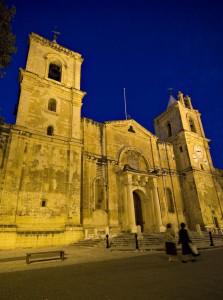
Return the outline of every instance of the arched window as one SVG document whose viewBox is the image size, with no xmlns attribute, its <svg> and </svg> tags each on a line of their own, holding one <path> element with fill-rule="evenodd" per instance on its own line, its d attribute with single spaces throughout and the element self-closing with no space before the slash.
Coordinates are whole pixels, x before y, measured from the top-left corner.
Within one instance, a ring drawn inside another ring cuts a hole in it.
<svg viewBox="0 0 223 300">
<path fill-rule="evenodd" d="M 168 121 L 167 126 L 168 137 L 172 136 L 172 130 L 170 122 L 169 123 Z"/>
<path fill-rule="evenodd" d="M 62 69 L 60 65 L 55 63 L 50 63 L 49 67 L 48 78 L 53 79 L 53 80 L 61 82 L 61 79 Z"/>
<path fill-rule="evenodd" d="M 105 183 L 103 179 L 101 178 L 97 178 L 95 181 L 95 209 L 99 209 L 104 210 L 106 209 L 105 198 Z"/>
<path fill-rule="evenodd" d="M 190 117 L 189 120 L 189 124 L 191 132 L 192 132 L 196 133 L 196 129 L 194 123 L 194 122 Z"/>
<path fill-rule="evenodd" d="M 56 112 L 56 109 L 57 103 L 55 99 L 50 99 L 48 103 L 48 110 L 51 111 Z"/>
<path fill-rule="evenodd" d="M 172 193 L 170 189 L 168 187 L 166 190 L 166 197 L 168 209 L 168 212 L 173 213 L 175 212 L 174 207 L 173 199 L 172 197 Z"/>
<path fill-rule="evenodd" d="M 47 135 L 52 136 L 54 135 L 54 130 L 53 126 L 48 126 L 47 129 Z"/>
</svg>

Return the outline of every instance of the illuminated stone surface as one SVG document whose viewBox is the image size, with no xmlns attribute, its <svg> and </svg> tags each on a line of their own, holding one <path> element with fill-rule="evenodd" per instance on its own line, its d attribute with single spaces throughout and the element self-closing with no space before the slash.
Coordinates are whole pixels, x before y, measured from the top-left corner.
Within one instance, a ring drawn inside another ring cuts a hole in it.
<svg viewBox="0 0 223 300">
<path fill-rule="evenodd" d="M 81 55 L 32 33 L 30 37 L 30 46 L 25 70 L 20 70 L 20 82 L 21 86 L 16 124 L 2 126 L 1 135 L 0 161 L 1 165 L 0 174 L 0 248 L 32 247 L 69 244 L 81 238 L 98 237 L 105 237 L 105 234 L 116 235 L 123 231 L 137 232 L 137 226 L 141 226 L 141 232 L 162 232 L 166 223 L 171 222 L 177 229 L 179 222 L 186 222 L 191 230 L 195 230 L 198 223 L 201 229 L 223 227 L 222 215 L 223 197 L 223 171 L 213 167 L 208 144 L 209 140 L 205 137 L 199 112 L 193 109 L 190 98 L 179 92 L 177 101 L 171 96 L 168 109 L 154 120 L 156 136 L 132 119 L 106 122 L 102 124 L 86 118 L 81 118 L 81 106 L 85 92 L 80 90 L 81 69 L 82 59 Z"/>
</svg>

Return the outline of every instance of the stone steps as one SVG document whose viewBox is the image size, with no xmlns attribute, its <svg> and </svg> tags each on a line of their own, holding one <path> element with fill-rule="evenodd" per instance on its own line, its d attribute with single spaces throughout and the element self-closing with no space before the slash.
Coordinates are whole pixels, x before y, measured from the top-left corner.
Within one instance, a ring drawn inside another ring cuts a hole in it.
<svg viewBox="0 0 223 300">
<path fill-rule="evenodd" d="M 124 249 L 122 250 L 132 249 L 132 250 L 136 249 L 136 242 L 135 235 L 133 234 L 125 234 L 114 238 L 110 241 L 110 245 L 111 249 Z M 138 236 L 138 244 L 139 248 L 143 249 L 161 246 L 163 244 L 162 240 L 164 235 L 160 234 L 155 235 L 151 234 L 145 234 L 141 236 Z"/>
<path fill-rule="evenodd" d="M 163 233 L 153 234 L 144 233 L 142 236 L 138 236 L 138 243 L 139 249 L 146 250 L 153 250 L 155 249 L 160 251 L 164 249 L 164 241 L 163 237 L 164 237 Z M 112 250 L 132 250 L 136 249 L 136 245 L 135 234 L 125 233 L 118 236 L 109 239 L 109 248 Z M 106 248 L 107 244 L 106 243 L 106 239 L 87 239 L 78 241 L 73 245 L 76 247 L 85 247 Z M 198 236 L 195 232 L 190 233 L 190 237 L 193 243 L 199 247 L 204 246 L 210 247 L 210 238 L 208 233 L 204 233 L 203 236 Z M 223 246 L 223 235 L 212 235 L 214 244 L 217 246 Z M 176 243 L 178 242 L 178 238 L 176 238 Z"/>
<path fill-rule="evenodd" d="M 92 248 L 95 247 L 99 248 L 104 246 L 105 244 L 105 240 L 99 239 L 84 239 L 86 240 L 81 240 L 73 244 L 76 247 L 88 247 Z"/>
</svg>

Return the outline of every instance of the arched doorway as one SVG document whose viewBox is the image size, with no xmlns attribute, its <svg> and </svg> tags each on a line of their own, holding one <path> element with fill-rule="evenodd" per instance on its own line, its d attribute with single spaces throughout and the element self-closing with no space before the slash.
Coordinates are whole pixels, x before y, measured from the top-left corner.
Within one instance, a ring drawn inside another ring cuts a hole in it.
<svg viewBox="0 0 223 300">
<path fill-rule="evenodd" d="M 143 233 L 144 228 L 143 223 L 144 225 L 143 221 L 142 208 L 141 204 L 141 200 L 138 194 L 134 191 L 133 193 L 134 205 L 135 211 L 135 215 L 136 225 L 140 225 L 141 226 L 141 230 Z"/>
</svg>

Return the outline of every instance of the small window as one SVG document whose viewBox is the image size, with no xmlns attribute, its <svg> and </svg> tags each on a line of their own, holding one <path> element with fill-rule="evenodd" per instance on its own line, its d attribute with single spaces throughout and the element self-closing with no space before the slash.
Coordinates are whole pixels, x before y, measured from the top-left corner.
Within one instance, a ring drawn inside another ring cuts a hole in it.
<svg viewBox="0 0 223 300">
<path fill-rule="evenodd" d="M 182 154 L 183 151 L 183 147 L 181 146 L 180 145 L 179 149 Z"/>
<path fill-rule="evenodd" d="M 54 132 L 54 130 L 53 126 L 48 126 L 47 129 L 47 135 L 52 136 L 53 136 Z"/>
<path fill-rule="evenodd" d="M 51 111 L 56 112 L 56 109 L 57 103 L 55 99 L 50 99 L 48 103 L 48 110 Z"/>
<path fill-rule="evenodd" d="M 42 200 L 41 203 L 41 207 L 46 207 L 46 200 Z"/>
<path fill-rule="evenodd" d="M 55 64 L 51 63 L 49 66 L 49 69 L 48 78 L 55 80 L 60 82 L 61 80 L 61 67 Z"/>
<path fill-rule="evenodd" d="M 167 125 L 168 137 L 171 137 L 172 135 L 172 130 L 171 125 L 169 122 Z"/>
</svg>

